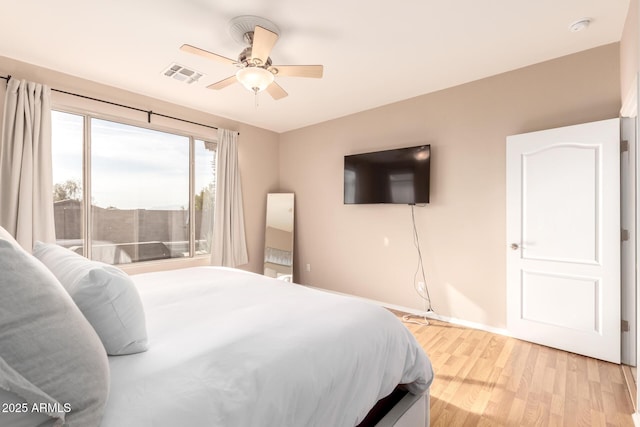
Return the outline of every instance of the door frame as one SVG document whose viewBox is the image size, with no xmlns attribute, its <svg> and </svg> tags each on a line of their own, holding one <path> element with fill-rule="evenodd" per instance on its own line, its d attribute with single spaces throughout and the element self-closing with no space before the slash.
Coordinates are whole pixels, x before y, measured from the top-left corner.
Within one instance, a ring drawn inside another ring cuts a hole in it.
<svg viewBox="0 0 640 427">
<path fill-rule="evenodd" d="M 640 71 L 634 75 L 634 80 L 624 98 L 620 114 L 624 118 L 632 118 L 635 122 L 635 136 L 634 141 L 629 141 L 629 149 L 634 151 L 636 155 L 630 154 L 630 158 L 636 160 L 629 163 L 634 167 L 635 179 L 632 181 L 635 183 L 634 200 L 629 205 L 627 214 L 632 214 L 635 219 L 634 223 L 635 229 L 630 234 L 635 240 L 633 247 L 635 251 L 633 270 L 635 274 L 632 281 L 623 279 L 623 288 L 633 288 L 636 295 L 635 304 L 636 319 L 635 326 L 636 365 L 637 363 L 637 358 L 640 353 L 640 318 L 637 314 L 637 310 L 640 305 L 640 292 L 637 292 L 638 272 L 638 267 L 637 254 L 640 254 L 640 244 L 637 233 L 640 228 L 640 198 L 640 162 L 640 152 L 638 145 L 640 134 L 638 115 L 640 96 Z M 637 404 L 633 416 L 634 424 L 640 427 L 640 414 Z M 640 396 L 640 382 L 637 382 L 636 396 Z"/>
<path fill-rule="evenodd" d="M 636 216 L 637 192 L 636 174 L 637 166 L 637 115 L 633 117 L 621 117 L 621 139 L 628 142 L 628 148 L 621 153 L 621 233 L 626 234 L 626 240 L 621 241 L 621 320 L 628 323 L 628 331 L 621 327 L 621 362 L 626 365 L 637 366 L 637 312 L 636 263 L 637 245 L 636 238 L 637 220 Z"/>
</svg>

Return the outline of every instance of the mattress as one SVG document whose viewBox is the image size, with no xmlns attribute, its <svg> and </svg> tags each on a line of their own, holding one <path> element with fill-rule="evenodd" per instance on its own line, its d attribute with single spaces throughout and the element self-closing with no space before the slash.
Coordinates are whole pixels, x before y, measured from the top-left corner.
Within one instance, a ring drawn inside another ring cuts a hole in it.
<svg viewBox="0 0 640 427">
<path fill-rule="evenodd" d="M 133 277 L 142 299 L 145 310 L 150 349 L 144 353 L 110 357 L 111 388 L 102 427 L 223 426 L 319 426 L 352 427 L 362 421 L 377 401 L 392 392 L 397 384 L 405 384 L 410 393 L 419 395 L 427 392 L 433 377 L 430 361 L 411 333 L 393 314 L 378 306 L 352 298 L 331 294 L 240 270 L 215 267 L 196 267 L 188 269 L 142 274 Z"/>
</svg>

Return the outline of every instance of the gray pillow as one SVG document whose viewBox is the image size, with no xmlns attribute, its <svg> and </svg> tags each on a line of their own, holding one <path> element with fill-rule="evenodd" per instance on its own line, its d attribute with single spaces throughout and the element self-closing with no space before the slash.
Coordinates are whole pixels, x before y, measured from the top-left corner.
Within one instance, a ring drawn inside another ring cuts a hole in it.
<svg viewBox="0 0 640 427">
<path fill-rule="evenodd" d="M 107 356 L 98 336 L 56 278 L 36 259 L 27 253 L 14 242 L 0 238 L 0 343 L 0 356 L 9 367 L 19 374 L 35 388 L 69 409 L 64 423 L 70 427 L 99 426 L 107 399 L 109 388 L 109 369 Z M 6 382 L 9 370 L 0 373 Z"/>
<path fill-rule="evenodd" d="M 65 418 L 64 407 L 37 387 L 23 377 L 0 358 L 0 402 L 2 406 L 0 413 L 0 426 L 25 427 L 41 427 L 50 426 L 57 427 L 62 426 Z"/>
<path fill-rule="evenodd" d="M 0 227 L 0 239 L 4 239 L 11 243 L 13 245 L 17 247 L 20 247 L 18 243 L 10 233 L 2 227 Z"/>
<path fill-rule="evenodd" d="M 142 303 L 135 285 L 128 275 L 116 267 L 88 259 L 56 244 L 37 242 L 32 253 L 52 272 L 64 287 L 97 333 L 109 355 L 123 355 L 141 352 L 148 350 L 147 340 L 146 321 Z"/>
</svg>

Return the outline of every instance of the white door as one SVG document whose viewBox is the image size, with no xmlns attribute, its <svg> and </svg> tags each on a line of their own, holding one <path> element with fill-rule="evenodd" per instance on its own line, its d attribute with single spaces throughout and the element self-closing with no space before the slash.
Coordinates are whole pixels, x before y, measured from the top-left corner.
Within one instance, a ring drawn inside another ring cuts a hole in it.
<svg viewBox="0 0 640 427">
<path fill-rule="evenodd" d="M 508 137 L 506 150 L 507 210 L 507 318 L 509 332 L 517 338 L 616 363 L 620 363 L 620 183 L 619 118 Z"/>
</svg>

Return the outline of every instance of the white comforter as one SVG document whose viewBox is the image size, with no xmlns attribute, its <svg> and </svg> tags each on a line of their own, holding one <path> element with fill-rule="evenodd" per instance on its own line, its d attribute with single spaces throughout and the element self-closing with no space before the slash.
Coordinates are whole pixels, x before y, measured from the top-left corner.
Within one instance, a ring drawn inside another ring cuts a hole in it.
<svg viewBox="0 0 640 427">
<path fill-rule="evenodd" d="M 237 270 L 211 267 L 197 267 L 188 269 L 133 276 L 145 307 L 150 349 L 140 354 L 110 357 L 111 389 L 102 427 L 222 426 L 227 427 L 257 426 L 290 427 L 317 426 L 352 427 L 358 424 L 377 401 L 391 392 L 398 383 L 406 383 L 413 394 L 425 393 L 433 378 L 431 363 L 410 332 L 388 311 L 376 305 Z"/>
</svg>

